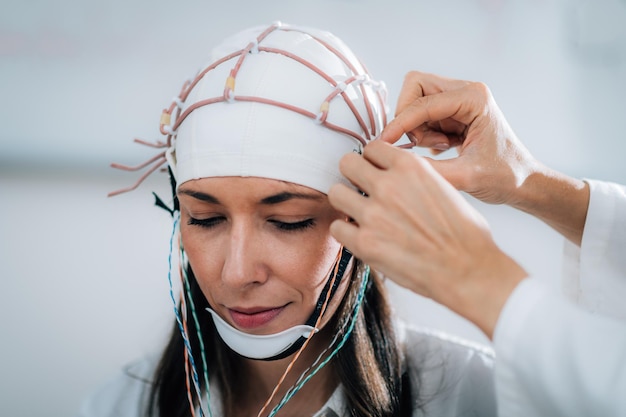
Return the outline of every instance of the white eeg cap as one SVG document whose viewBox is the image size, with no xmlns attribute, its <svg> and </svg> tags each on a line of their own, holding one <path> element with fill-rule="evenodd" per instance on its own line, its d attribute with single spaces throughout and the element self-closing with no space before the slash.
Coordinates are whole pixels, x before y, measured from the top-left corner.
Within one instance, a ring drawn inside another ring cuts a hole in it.
<svg viewBox="0 0 626 417">
<path fill-rule="evenodd" d="M 211 64 L 253 44 L 240 62 L 240 54 L 221 63 L 206 73 L 187 94 L 180 110 L 182 115 L 191 106 L 195 107 L 179 124 L 172 136 L 172 144 L 166 155 L 178 185 L 190 180 L 208 177 L 249 176 L 277 179 L 302 185 L 327 193 L 332 185 L 339 182 L 349 184 L 339 171 L 339 159 L 348 152 L 361 152 L 363 144 L 379 135 L 386 121 L 386 93 L 384 84 L 371 80 L 366 70 L 346 45 L 331 33 L 315 29 L 277 24 L 257 43 L 257 39 L 268 27 L 249 28 L 227 39 L 212 51 Z M 202 101 L 226 96 L 225 88 L 229 84 L 232 88 L 227 99 L 203 105 Z M 234 79 L 228 80 L 239 60 L 240 64 Z M 327 109 L 327 118 L 320 120 L 322 109 Z M 265 101 L 247 101 L 246 97 L 260 98 Z M 282 103 L 287 106 L 271 104 Z"/>
</svg>

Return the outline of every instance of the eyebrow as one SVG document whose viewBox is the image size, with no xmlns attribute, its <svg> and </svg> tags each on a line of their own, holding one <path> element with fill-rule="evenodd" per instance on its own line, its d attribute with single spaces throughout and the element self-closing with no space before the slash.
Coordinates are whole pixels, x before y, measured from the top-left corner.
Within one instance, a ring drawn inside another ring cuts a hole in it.
<svg viewBox="0 0 626 417">
<path fill-rule="evenodd" d="M 291 192 L 282 192 L 277 194 L 266 197 L 260 200 L 260 203 L 266 205 L 274 205 L 293 199 L 321 200 L 323 196 L 315 194 Z M 178 192 L 184 194 L 204 202 L 215 204 L 221 204 L 217 198 L 209 194 L 202 192 L 184 189 L 183 189 Z"/>
<path fill-rule="evenodd" d="M 318 201 L 322 199 L 322 195 L 303 193 L 284 192 L 264 198 L 260 201 L 261 204 L 270 205 L 281 203 L 288 200 L 300 198 L 301 199 L 316 200 Z"/>
<path fill-rule="evenodd" d="M 202 201 L 214 204 L 220 204 L 219 200 L 215 197 L 209 194 L 201 192 L 190 190 L 184 189 L 180 190 L 179 188 L 178 192 L 189 196 Z"/>
</svg>

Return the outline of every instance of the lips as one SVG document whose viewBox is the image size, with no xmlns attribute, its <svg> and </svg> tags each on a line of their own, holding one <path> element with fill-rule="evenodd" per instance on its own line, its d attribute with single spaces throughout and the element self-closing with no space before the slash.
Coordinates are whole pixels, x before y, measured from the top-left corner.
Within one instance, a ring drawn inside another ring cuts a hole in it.
<svg viewBox="0 0 626 417">
<path fill-rule="evenodd" d="M 237 327 L 244 329 L 254 329 L 266 325 L 276 317 L 284 310 L 285 306 L 269 308 L 265 307 L 247 308 L 235 308 L 229 309 L 230 316 Z"/>
</svg>

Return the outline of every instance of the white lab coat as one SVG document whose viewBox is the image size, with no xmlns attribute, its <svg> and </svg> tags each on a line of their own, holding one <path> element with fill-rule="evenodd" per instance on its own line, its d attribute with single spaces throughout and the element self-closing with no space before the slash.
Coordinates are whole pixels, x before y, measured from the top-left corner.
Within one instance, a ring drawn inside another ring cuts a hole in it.
<svg viewBox="0 0 626 417">
<path fill-rule="evenodd" d="M 505 305 L 494 332 L 494 346 L 496 353 L 496 387 L 498 399 L 499 415 L 503 417 L 532 417 L 626 416 L 626 186 L 587 180 L 590 186 L 591 195 L 581 248 L 566 242 L 563 286 L 565 297 L 537 278 L 530 278 L 519 284 Z"/>
</svg>

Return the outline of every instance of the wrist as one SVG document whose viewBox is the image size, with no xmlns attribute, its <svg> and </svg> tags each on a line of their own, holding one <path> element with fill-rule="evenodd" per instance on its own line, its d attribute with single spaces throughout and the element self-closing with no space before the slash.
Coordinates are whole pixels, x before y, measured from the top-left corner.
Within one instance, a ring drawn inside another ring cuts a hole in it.
<svg viewBox="0 0 626 417">
<path fill-rule="evenodd" d="M 544 166 L 540 166 L 530 174 L 516 192 L 509 205 L 515 208 L 532 215 L 543 221 L 572 242 L 580 246 L 581 239 L 586 217 L 589 200 L 589 186 L 584 181 L 567 176 Z"/>
<path fill-rule="evenodd" d="M 516 262 L 493 243 L 493 247 L 485 251 L 479 262 L 469 268 L 456 285 L 439 288 L 439 291 L 433 293 L 435 300 L 476 325 L 486 336 L 492 339 L 495 327 L 501 312 L 508 298 L 520 282 L 528 276 L 527 272 Z"/>
</svg>

